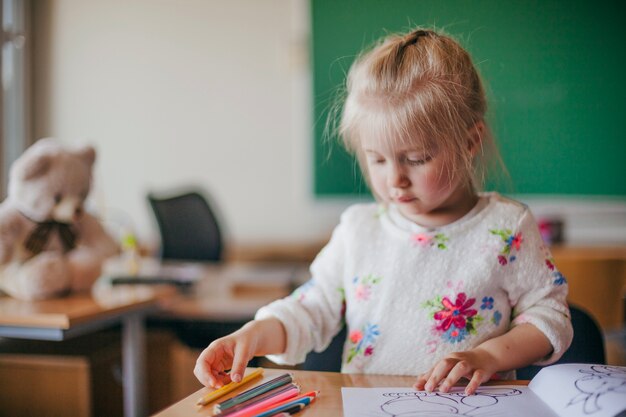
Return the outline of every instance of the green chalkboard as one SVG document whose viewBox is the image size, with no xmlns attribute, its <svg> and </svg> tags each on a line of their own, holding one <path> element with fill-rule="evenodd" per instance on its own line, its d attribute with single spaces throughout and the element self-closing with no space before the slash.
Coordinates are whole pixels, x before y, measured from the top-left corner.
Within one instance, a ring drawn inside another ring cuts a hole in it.
<svg viewBox="0 0 626 417">
<path fill-rule="evenodd" d="M 315 141 L 314 145 L 315 193 L 318 197 L 369 193 L 360 177 L 356 163 L 333 140 L 323 139 L 328 111 L 351 63 L 360 50 L 386 33 L 404 31 L 416 25 L 441 28 L 458 39 L 469 50 L 485 81 L 490 108 L 488 117 L 512 180 L 511 192 L 525 194 L 605 195 L 623 198 L 626 193 L 626 2 L 543 0 L 527 1 L 471 0 L 312 0 Z"/>
</svg>

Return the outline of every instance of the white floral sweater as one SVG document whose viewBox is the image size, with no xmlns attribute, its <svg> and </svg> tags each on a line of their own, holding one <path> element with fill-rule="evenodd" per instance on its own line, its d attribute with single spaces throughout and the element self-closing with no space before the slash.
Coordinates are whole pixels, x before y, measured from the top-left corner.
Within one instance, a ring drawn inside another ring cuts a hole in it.
<svg viewBox="0 0 626 417">
<path fill-rule="evenodd" d="M 475 208 L 462 218 L 448 225 L 434 229 L 423 228 L 403 218 L 394 206 L 382 211 L 376 204 L 358 204 L 346 209 L 330 241 L 311 265 L 312 278 L 286 298 L 272 303 L 258 311 L 256 319 L 276 317 L 283 323 L 288 336 L 285 354 L 268 356 L 276 363 L 291 364 L 302 362 L 310 350 L 322 351 L 346 323 L 349 334 L 343 350 L 342 372 L 417 375 L 426 371 L 437 361 L 449 353 L 470 349 L 523 323 L 531 323 L 545 334 L 553 346 L 553 353 L 539 364 L 547 364 L 557 360 L 569 346 L 573 334 L 566 301 L 567 289 L 566 279 L 556 270 L 549 252 L 542 242 L 535 220 L 526 206 L 494 193 L 483 195 Z M 513 373 L 500 374 L 507 379 Z"/>
</svg>

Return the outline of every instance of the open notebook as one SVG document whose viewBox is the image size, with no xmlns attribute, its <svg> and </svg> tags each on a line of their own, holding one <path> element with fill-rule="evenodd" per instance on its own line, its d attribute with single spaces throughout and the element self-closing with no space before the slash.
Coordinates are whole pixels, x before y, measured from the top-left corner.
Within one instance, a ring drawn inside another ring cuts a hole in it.
<svg viewBox="0 0 626 417">
<path fill-rule="evenodd" d="M 463 388 L 455 388 L 449 393 L 416 391 L 410 388 L 342 388 L 344 417 L 377 417 L 460 416 L 475 417 L 479 416 L 492 417 L 501 416 L 518 417 L 626 417 L 626 367 L 582 364 L 560 364 L 543 368 L 527 386 L 507 385 L 481 386 L 475 395 L 468 396 L 463 393 Z"/>
</svg>

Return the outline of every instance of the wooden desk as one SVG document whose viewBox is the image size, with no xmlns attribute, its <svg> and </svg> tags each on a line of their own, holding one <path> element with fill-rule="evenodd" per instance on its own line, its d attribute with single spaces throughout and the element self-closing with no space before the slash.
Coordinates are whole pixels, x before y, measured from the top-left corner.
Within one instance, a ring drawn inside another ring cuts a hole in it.
<svg viewBox="0 0 626 417">
<path fill-rule="evenodd" d="M 308 273 L 308 264 L 296 264 L 270 265 L 259 263 L 227 263 L 216 265 L 203 265 L 202 277 L 190 290 L 180 293 L 176 296 L 163 299 L 160 305 L 161 309 L 155 317 L 199 321 L 244 322 L 252 319 L 258 309 L 272 301 L 286 296 L 291 292 L 293 284 L 305 280 Z M 276 275 L 280 277 L 276 282 L 268 281 L 252 287 L 247 291 L 243 285 L 236 286 L 237 282 L 232 281 L 234 277 L 246 277 L 247 273 L 252 285 L 255 275 L 261 271 L 263 275 L 268 275 L 272 270 L 276 270 Z"/>
<path fill-rule="evenodd" d="M 557 267 L 568 280 L 569 288 L 568 301 L 589 311 L 599 323 L 603 330 L 607 331 L 623 329 L 626 324 L 626 313 L 625 309 L 626 297 L 626 246 L 583 246 L 559 245 L 550 248 Z"/>
<path fill-rule="evenodd" d="M 5 296 L 0 296 L 0 337 L 59 341 L 76 336 L 90 333 L 119 323 L 123 324 L 122 344 L 124 407 L 124 415 L 128 417 L 137 417 L 146 415 L 144 390 L 145 374 L 145 332 L 143 320 L 145 315 L 155 310 L 162 292 L 144 288 L 135 290 L 119 289 L 106 292 L 106 296 L 93 296 L 88 293 L 75 294 L 62 298 L 31 302 L 18 300 Z"/>
<path fill-rule="evenodd" d="M 294 373 L 294 379 L 301 385 L 303 392 L 320 389 L 321 393 L 312 405 L 305 408 L 298 416 L 309 417 L 326 417 L 331 416 L 335 417 L 343 415 L 343 407 L 341 393 L 341 387 L 394 387 L 403 386 L 410 387 L 415 381 L 415 377 L 407 376 L 373 375 L 355 374 L 345 374 L 330 372 L 296 371 L 288 371 Z M 203 388 L 198 391 L 166 409 L 154 415 L 154 417 L 185 417 L 192 416 L 201 417 L 212 416 L 212 404 L 201 408 L 195 405 L 198 399 L 211 390 Z M 225 399 L 262 382 L 286 372 L 285 370 L 275 369 L 265 369 L 264 378 L 253 385 L 247 385 L 223 398 Z M 529 381 L 497 381 L 498 385 L 506 384 L 511 385 L 526 385 Z"/>
</svg>

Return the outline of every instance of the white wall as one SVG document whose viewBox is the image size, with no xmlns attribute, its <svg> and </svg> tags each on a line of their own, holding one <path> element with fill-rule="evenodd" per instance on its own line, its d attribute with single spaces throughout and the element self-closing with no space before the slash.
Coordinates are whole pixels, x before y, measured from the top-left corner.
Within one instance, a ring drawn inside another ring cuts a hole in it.
<svg viewBox="0 0 626 417">
<path fill-rule="evenodd" d="M 93 143 L 98 151 L 94 204 L 109 221 L 131 223 L 141 238 L 151 240 L 158 236 L 144 198 L 148 191 L 164 191 L 188 184 L 198 184 L 210 191 L 224 222 L 229 243 L 296 242 L 325 239 L 348 201 L 315 202 L 312 192 L 312 156 L 311 75 L 308 61 L 309 7 L 307 0 L 41 0 L 34 3 L 35 72 L 34 77 L 35 137 L 54 136 L 68 143 Z"/>
<path fill-rule="evenodd" d="M 340 211 L 352 201 L 315 200 L 312 191 L 312 97 L 311 72 L 308 60 L 310 31 L 309 0 L 34 0 L 34 137 L 53 136 L 71 143 L 95 143 L 99 152 L 93 203 L 111 224 L 130 223 L 144 241 L 154 242 L 158 235 L 144 198 L 148 191 L 162 191 L 189 184 L 205 186 L 217 204 L 231 244 L 310 242 L 326 239 L 338 219 Z M 566 221 L 566 238 L 575 243 L 626 242 L 626 202 L 622 199 L 523 198 L 540 215 L 563 215 Z"/>
</svg>

